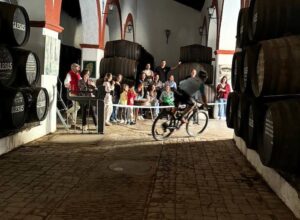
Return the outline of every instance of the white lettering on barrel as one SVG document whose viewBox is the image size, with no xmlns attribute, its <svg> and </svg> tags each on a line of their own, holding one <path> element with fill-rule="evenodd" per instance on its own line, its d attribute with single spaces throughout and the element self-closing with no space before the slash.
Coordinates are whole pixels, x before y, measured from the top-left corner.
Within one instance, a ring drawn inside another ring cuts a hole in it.
<svg viewBox="0 0 300 220">
<path fill-rule="evenodd" d="M 13 106 L 11 110 L 12 115 L 13 114 L 21 112 L 24 112 L 24 105 L 19 105 L 21 106 Z"/>
<path fill-rule="evenodd" d="M 46 106 L 46 101 L 40 101 L 38 102 L 37 102 L 36 106 L 37 108 L 41 108 Z"/>
<path fill-rule="evenodd" d="M 246 89 L 247 85 L 248 71 L 248 66 L 245 66 L 244 69 L 244 86 Z"/>
<path fill-rule="evenodd" d="M 253 17 L 253 23 L 257 23 L 258 17 L 258 13 L 255 13 Z"/>
<path fill-rule="evenodd" d="M 13 67 L 12 62 L 8 62 L 10 63 L 0 63 L 0 70 L 12 70 L 12 65 Z"/>
<path fill-rule="evenodd" d="M 13 24 L 13 29 L 21 30 L 22 31 L 26 31 L 26 25 L 24 24 L 19 23 L 14 21 Z"/>
<path fill-rule="evenodd" d="M 265 135 L 267 136 L 271 139 L 270 144 L 273 145 L 273 139 L 274 135 L 273 130 L 273 121 L 268 118 L 266 118 L 265 127 Z"/>
</svg>

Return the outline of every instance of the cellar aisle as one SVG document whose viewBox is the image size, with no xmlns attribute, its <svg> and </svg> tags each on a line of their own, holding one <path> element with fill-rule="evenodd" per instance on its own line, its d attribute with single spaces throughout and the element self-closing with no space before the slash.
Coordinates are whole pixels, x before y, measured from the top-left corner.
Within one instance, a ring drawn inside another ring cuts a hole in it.
<svg viewBox="0 0 300 220">
<path fill-rule="evenodd" d="M 0 219 L 117 219 L 238 219 L 277 219 L 283 220 L 296 219 L 290 211 L 272 191 L 234 145 L 232 130 L 227 129 L 224 121 L 211 120 L 205 133 L 201 138 L 188 138 L 183 130 L 177 133 L 166 142 L 154 142 L 150 134 L 151 121 L 143 121 L 134 126 L 112 126 L 107 128 L 104 136 L 91 134 L 69 133 L 61 130 L 0 157 Z"/>
</svg>

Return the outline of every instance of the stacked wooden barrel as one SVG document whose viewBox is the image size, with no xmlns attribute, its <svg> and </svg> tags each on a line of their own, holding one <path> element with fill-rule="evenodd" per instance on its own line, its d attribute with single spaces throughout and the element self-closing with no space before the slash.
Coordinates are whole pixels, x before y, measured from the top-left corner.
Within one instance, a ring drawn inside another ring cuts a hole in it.
<svg viewBox="0 0 300 220">
<path fill-rule="evenodd" d="M 101 61 L 100 66 L 100 77 L 104 77 L 106 73 L 111 73 L 114 75 L 118 74 L 122 74 L 126 80 L 134 80 L 138 78 L 138 74 L 144 69 L 147 63 L 150 63 L 153 67 L 154 60 L 153 56 L 144 49 L 140 44 L 133 42 L 125 40 L 116 40 L 114 41 L 108 41 L 105 46 L 104 57 Z"/>
<path fill-rule="evenodd" d="M 18 48 L 26 44 L 30 35 L 30 30 L 28 14 L 23 7 L 6 3 L 0 2 L 0 18 L 1 22 L 0 31 L 0 98 L 1 102 L 0 115 L 0 136 L 4 136 L 9 133 L 18 131 L 25 123 L 41 121 L 47 116 L 49 102 L 48 91 L 44 88 L 38 87 L 40 80 L 40 65 L 38 57 L 34 52 Z"/>
<path fill-rule="evenodd" d="M 300 2 L 296 0 L 288 0 L 284 1 L 276 0 L 252 0 L 249 8 L 240 9 L 237 31 L 237 49 L 232 61 L 232 86 L 235 91 L 229 95 L 227 110 L 227 126 L 234 129 L 236 135 L 241 137 L 245 140 L 247 147 L 257 150 L 263 164 L 278 169 L 295 174 L 300 174 L 300 150 L 299 146 L 300 140 L 299 112 L 300 108 L 300 78 L 298 72 L 300 65 L 300 34 L 300 24 L 296 22 L 300 17 Z"/>
<path fill-rule="evenodd" d="M 212 64 L 212 48 L 197 44 L 192 45 L 184 46 L 180 48 L 180 60 L 182 63 L 176 71 L 174 75 L 176 81 L 179 85 L 179 82 L 190 76 L 192 68 L 197 70 L 197 72 L 204 69 L 207 73 L 207 79 L 205 83 L 205 89 L 208 101 L 209 102 L 214 102 L 215 96 L 214 73 Z"/>
</svg>

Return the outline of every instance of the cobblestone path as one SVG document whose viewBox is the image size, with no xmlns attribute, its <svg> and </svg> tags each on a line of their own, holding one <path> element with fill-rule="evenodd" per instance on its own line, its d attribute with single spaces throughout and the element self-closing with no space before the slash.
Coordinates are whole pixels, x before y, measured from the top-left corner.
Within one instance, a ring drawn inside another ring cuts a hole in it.
<svg viewBox="0 0 300 220">
<path fill-rule="evenodd" d="M 69 134 L 61 131 L 38 140 L 0 157 L 0 220 L 11 219 L 24 219 L 28 220 L 49 219 L 93 219 L 97 220 L 108 219 L 124 219 L 128 220 L 155 219 L 232 219 L 241 220 L 245 219 L 282 220 L 296 219 L 290 211 L 272 191 L 237 149 L 231 139 L 232 131 L 226 129 L 224 122 L 211 121 L 206 133 L 200 138 L 186 138 L 185 132 L 179 132 L 166 143 L 152 141 L 150 134 L 150 122 L 143 122 L 136 126 L 115 126 L 109 127 L 104 136 L 92 135 Z"/>
</svg>

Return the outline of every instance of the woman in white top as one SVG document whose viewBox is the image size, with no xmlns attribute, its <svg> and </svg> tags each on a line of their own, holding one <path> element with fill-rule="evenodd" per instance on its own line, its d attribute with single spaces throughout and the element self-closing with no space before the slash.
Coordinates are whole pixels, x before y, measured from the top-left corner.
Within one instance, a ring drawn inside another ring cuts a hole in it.
<svg viewBox="0 0 300 220">
<path fill-rule="evenodd" d="M 154 78 L 154 73 L 151 69 L 151 65 L 149 63 L 147 64 L 146 65 L 145 70 L 142 71 L 142 74 L 143 72 L 146 76 L 146 79 L 147 85 L 151 84 L 153 82 Z"/>
<path fill-rule="evenodd" d="M 111 73 L 107 73 L 105 76 L 103 85 L 105 88 L 106 96 L 105 94 L 104 102 L 105 106 L 104 113 L 105 124 L 106 126 L 110 126 L 112 124 L 109 122 L 113 110 L 112 101 L 113 94 L 112 94 L 114 90 L 114 81 L 112 81 L 112 75 Z"/>
</svg>

